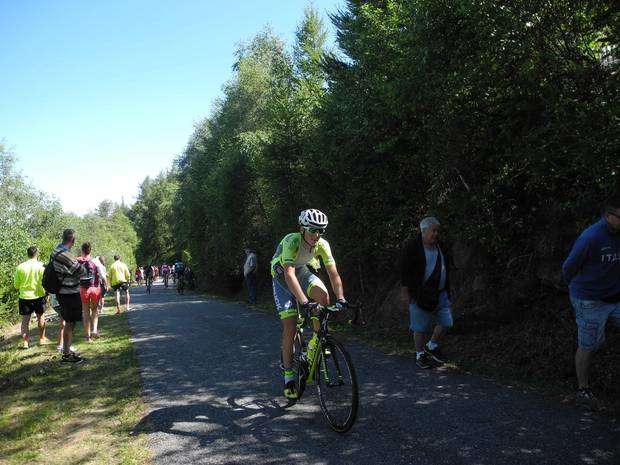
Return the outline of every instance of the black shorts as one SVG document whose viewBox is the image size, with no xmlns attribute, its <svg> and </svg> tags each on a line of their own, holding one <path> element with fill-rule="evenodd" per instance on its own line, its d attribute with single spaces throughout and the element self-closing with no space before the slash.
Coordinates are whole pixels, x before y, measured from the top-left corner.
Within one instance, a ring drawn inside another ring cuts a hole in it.
<svg viewBox="0 0 620 465">
<path fill-rule="evenodd" d="M 19 314 L 23 316 L 30 315 L 34 312 L 38 315 L 42 315 L 45 311 L 45 297 L 41 297 L 36 299 L 19 299 Z"/>
<path fill-rule="evenodd" d="M 124 283 L 119 283 L 113 286 L 112 287 L 113 291 L 117 291 L 120 290 L 127 291 L 129 288 L 129 284 L 126 282 L 122 282 Z"/>
<path fill-rule="evenodd" d="M 82 321 L 82 304 L 80 294 L 76 293 L 77 294 L 57 294 L 56 296 L 61 308 L 61 315 L 63 319 L 68 322 L 73 322 Z"/>
</svg>

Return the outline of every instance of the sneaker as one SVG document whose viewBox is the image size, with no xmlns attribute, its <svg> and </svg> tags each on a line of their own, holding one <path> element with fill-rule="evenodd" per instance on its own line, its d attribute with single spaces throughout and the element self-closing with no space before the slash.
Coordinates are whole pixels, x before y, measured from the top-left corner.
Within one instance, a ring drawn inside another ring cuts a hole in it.
<svg viewBox="0 0 620 465">
<path fill-rule="evenodd" d="M 27 341 L 23 341 L 20 347 L 20 349 L 29 349 L 29 342 Z"/>
<path fill-rule="evenodd" d="M 425 352 L 418 356 L 416 358 L 416 362 L 417 366 L 423 369 L 428 369 L 432 367 L 432 361 L 431 356 Z"/>
<path fill-rule="evenodd" d="M 57 347 L 57 351 L 62 353 L 63 351 L 63 347 L 62 345 L 58 345 Z M 71 353 L 75 353 L 76 351 L 75 347 L 73 345 L 71 346 L 70 347 L 70 351 Z"/>
<path fill-rule="evenodd" d="M 47 345 L 51 343 L 51 342 L 48 338 L 44 338 L 39 340 L 39 345 Z"/>
<path fill-rule="evenodd" d="M 590 388 L 581 388 L 577 390 L 576 397 L 577 401 L 588 403 L 596 402 L 597 399 Z"/>
<path fill-rule="evenodd" d="M 287 398 L 292 399 L 296 399 L 300 398 L 295 385 L 295 381 L 289 381 L 289 382 L 285 384 L 284 391 L 284 396 Z"/>
<path fill-rule="evenodd" d="M 61 361 L 61 363 L 69 363 L 76 364 L 84 362 L 85 360 L 84 358 L 80 356 L 73 352 L 69 353 L 71 354 L 63 354 Z"/>
<path fill-rule="evenodd" d="M 424 352 L 430 356 L 433 361 L 439 364 L 443 364 L 444 363 L 443 356 L 438 346 L 434 349 L 431 350 L 428 346 L 429 345 L 425 345 L 424 348 Z"/>
</svg>

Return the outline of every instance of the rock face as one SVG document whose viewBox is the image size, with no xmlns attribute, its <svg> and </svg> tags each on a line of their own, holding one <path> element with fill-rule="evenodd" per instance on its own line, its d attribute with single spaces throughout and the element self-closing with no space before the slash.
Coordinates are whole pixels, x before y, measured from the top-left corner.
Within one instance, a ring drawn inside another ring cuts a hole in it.
<svg viewBox="0 0 620 465">
<path fill-rule="evenodd" d="M 458 318 L 468 313 L 475 312 L 485 319 L 508 321 L 515 316 L 514 308 L 529 307 L 545 288 L 554 288 L 563 292 L 566 288 L 561 272 L 561 259 L 548 256 L 556 249 L 547 249 L 547 256 L 538 250 L 531 253 L 517 254 L 504 262 L 498 263 L 497 257 L 490 257 L 477 250 L 475 246 L 462 240 L 456 240 L 450 249 L 451 264 L 450 268 L 451 294 L 454 316 Z M 375 313 L 369 315 L 369 319 L 382 327 L 404 328 L 408 326 L 409 315 L 406 302 L 403 301 L 400 282 L 394 269 L 394 275 L 388 278 L 393 284 L 384 284 L 385 297 Z"/>
<path fill-rule="evenodd" d="M 557 288 L 561 288 L 565 285 L 561 269 L 562 263 L 555 261 L 546 261 L 538 263 L 535 273 L 538 279 L 546 284 L 550 285 Z"/>
<path fill-rule="evenodd" d="M 451 250 L 454 268 L 459 269 L 464 269 L 468 267 L 471 263 L 474 255 L 474 249 L 468 245 L 464 241 L 458 240 L 453 245 Z"/>
<path fill-rule="evenodd" d="M 409 316 L 407 303 L 403 300 L 402 287 L 399 281 L 396 281 L 391 287 L 386 297 L 373 318 L 374 321 L 381 327 L 407 327 Z"/>
</svg>

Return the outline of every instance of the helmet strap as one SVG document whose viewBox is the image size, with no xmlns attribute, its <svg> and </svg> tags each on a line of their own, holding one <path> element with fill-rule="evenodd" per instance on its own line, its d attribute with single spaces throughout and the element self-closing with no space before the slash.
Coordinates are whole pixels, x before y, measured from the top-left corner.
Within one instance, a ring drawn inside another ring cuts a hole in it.
<svg viewBox="0 0 620 465">
<path fill-rule="evenodd" d="M 314 247 L 305 239 L 305 235 L 306 229 L 302 226 L 301 234 L 303 242 L 305 242 L 310 248 Z"/>
</svg>

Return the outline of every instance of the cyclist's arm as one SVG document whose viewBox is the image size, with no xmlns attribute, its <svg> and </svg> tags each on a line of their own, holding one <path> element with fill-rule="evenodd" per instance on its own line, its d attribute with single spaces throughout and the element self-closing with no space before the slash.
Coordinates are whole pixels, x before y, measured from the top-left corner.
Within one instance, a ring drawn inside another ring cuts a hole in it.
<svg viewBox="0 0 620 465">
<path fill-rule="evenodd" d="M 291 265 L 286 264 L 283 266 L 284 270 L 284 274 L 286 283 L 290 291 L 292 292 L 298 303 L 302 304 L 307 302 L 309 299 L 304 293 L 300 285 L 295 273 L 295 267 Z"/>
<path fill-rule="evenodd" d="M 336 295 L 336 299 L 344 299 L 344 293 L 342 281 L 338 272 L 335 264 L 324 265 L 328 274 L 334 294 Z"/>
</svg>

